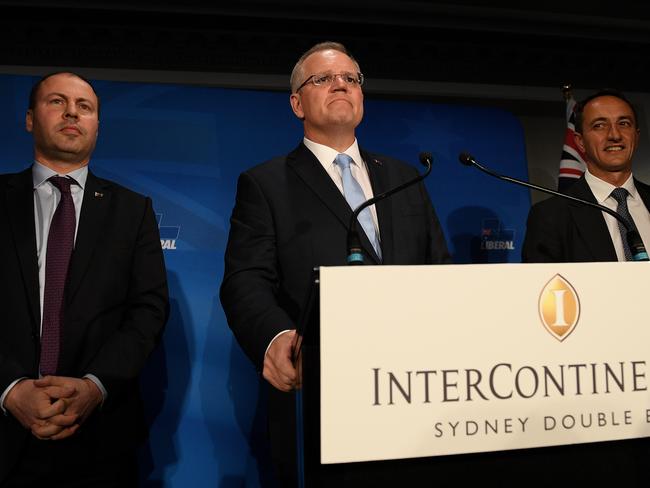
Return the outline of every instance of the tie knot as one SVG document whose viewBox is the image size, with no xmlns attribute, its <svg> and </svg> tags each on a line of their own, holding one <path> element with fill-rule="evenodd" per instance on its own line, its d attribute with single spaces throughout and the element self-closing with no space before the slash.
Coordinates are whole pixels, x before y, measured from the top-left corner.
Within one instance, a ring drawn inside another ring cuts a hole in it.
<svg viewBox="0 0 650 488">
<path fill-rule="evenodd" d="M 71 193 L 70 188 L 72 184 L 76 184 L 76 182 L 73 178 L 57 176 L 53 176 L 48 180 L 62 193 Z"/>
<path fill-rule="evenodd" d="M 623 204 L 627 199 L 627 195 L 628 197 L 629 193 L 625 188 L 621 187 L 617 187 L 612 191 L 610 195 L 616 200 L 618 204 Z"/>
<path fill-rule="evenodd" d="M 353 161 L 353 160 L 349 155 L 341 153 L 337 155 L 335 159 L 335 163 L 343 169 L 349 169 L 350 166 Z"/>
</svg>

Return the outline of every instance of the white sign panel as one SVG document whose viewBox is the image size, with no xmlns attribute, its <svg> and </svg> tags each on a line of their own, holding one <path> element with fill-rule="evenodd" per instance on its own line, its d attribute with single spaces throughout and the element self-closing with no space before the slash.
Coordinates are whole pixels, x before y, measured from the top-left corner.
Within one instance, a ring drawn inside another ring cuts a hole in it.
<svg viewBox="0 0 650 488">
<path fill-rule="evenodd" d="M 514 449 L 650 436 L 650 331 L 648 304 L 649 263 L 585 263 L 581 264 L 472 265 L 321 268 L 321 462 L 326 464 Z"/>
</svg>

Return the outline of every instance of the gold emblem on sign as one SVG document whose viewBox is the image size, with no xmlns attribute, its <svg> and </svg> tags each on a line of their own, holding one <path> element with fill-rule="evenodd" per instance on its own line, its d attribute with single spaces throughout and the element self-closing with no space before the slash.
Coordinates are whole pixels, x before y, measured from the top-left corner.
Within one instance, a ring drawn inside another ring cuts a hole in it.
<svg viewBox="0 0 650 488">
<path fill-rule="evenodd" d="M 580 313 L 580 305 L 578 296 L 572 285 L 564 278 L 557 273 L 546 285 L 541 292 L 539 300 L 539 311 L 542 322 L 547 330 L 558 340 L 562 341 L 568 337 L 575 328 L 578 322 Z"/>
</svg>

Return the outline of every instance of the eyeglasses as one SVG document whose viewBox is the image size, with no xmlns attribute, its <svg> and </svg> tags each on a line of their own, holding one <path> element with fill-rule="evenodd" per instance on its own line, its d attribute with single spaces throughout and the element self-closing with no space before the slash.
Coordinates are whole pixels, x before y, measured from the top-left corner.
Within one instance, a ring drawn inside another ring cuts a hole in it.
<svg viewBox="0 0 650 488">
<path fill-rule="evenodd" d="M 318 73 L 310 76 L 295 90 L 297 92 L 310 82 L 315 86 L 326 86 L 331 85 L 338 77 L 347 85 L 353 86 L 356 85 L 361 86 L 364 82 L 364 75 L 361 73 L 356 73 L 344 72 L 335 74 L 329 73 Z"/>
</svg>

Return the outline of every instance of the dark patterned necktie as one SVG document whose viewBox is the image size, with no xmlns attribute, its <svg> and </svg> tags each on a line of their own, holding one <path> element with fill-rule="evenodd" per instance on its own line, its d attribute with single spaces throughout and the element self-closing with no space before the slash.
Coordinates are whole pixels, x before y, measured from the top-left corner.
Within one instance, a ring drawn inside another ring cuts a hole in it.
<svg viewBox="0 0 650 488">
<path fill-rule="evenodd" d="M 610 195 L 616 200 L 618 205 L 616 210 L 623 218 L 627 220 L 631 227 L 636 230 L 636 226 L 628 209 L 627 202 L 628 192 L 625 188 L 619 187 L 613 190 Z M 618 220 L 618 227 L 621 235 L 625 257 L 627 261 L 632 261 L 632 254 L 629 247 L 627 239 L 627 230 L 623 224 Z"/>
<path fill-rule="evenodd" d="M 63 322 L 64 302 L 64 294 L 69 265 L 74 243 L 74 239 L 76 224 L 75 208 L 70 189 L 71 184 L 77 184 L 74 180 L 66 177 L 54 176 L 48 180 L 61 192 L 61 199 L 52 219 L 48 235 L 45 276 L 41 341 L 40 368 L 41 376 L 56 374 L 61 346 L 61 331 Z"/>
</svg>

